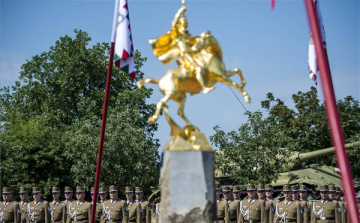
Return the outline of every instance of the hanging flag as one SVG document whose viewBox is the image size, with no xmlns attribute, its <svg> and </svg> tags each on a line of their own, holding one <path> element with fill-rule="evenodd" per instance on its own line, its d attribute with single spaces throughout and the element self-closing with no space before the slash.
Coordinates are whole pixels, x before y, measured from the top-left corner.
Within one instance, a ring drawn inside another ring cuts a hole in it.
<svg viewBox="0 0 360 223">
<path fill-rule="evenodd" d="M 274 9 L 275 7 L 275 0 L 271 0 L 271 9 Z"/>
<path fill-rule="evenodd" d="M 134 66 L 134 49 L 132 39 L 131 30 L 127 0 L 115 0 L 115 5 L 113 25 L 111 42 L 115 43 L 115 55 L 114 57 L 115 65 L 130 76 L 130 77 L 134 79 L 136 78 Z"/>
<path fill-rule="evenodd" d="M 313 42 L 312 35 L 312 33 L 310 39 L 309 43 L 308 58 L 309 77 L 313 80 L 315 85 L 317 85 L 317 81 L 318 71 L 316 57 L 315 46 Z M 313 0 L 315 5 L 320 26 L 321 32 L 321 36 L 324 49 L 325 47 L 326 49 L 326 39 L 324 25 L 323 25 L 321 13 L 319 5 L 318 6 L 317 0 Z"/>
</svg>

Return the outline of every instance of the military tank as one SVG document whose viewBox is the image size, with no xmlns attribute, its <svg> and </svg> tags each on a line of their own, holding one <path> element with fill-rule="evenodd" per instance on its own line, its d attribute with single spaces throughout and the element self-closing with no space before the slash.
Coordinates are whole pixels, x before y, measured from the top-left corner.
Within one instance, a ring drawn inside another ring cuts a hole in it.
<svg viewBox="0 0 360 223">
<path fill-rule="evenodd" d="M 338 187 L 342 188 L 341 182 L 340 171 L 338 168 L 324 165 L 314 164 L 310 164 L 304 167 L 304 164 L 306 161 L 322 157 L 330 154 L 334 154 L 335 149 L 333 146 L 328 148 L 304 153 L 296 152 L 292 152 L 288 158 L 284 158 L 284 163 L 282 167 L 282 171 L 276 181 L 271 182 L 275 190 L 281 190 L 282 186 L 286 184 L 305 184 L 309 189 L 316 190 L 318 185 L 329 184 L 333 184 Z M 220 171 L 215 171 L 215 179 L 222 185 L 232 185 L 237 184 L 232 176 L 223 176 Z M 354 187 L 359 189 L 360 185 L 359 182 L 354 181 Z M 353 144 L 346 144 L 345 148 L 350 150 L 353 146 Z"/>
</svg>

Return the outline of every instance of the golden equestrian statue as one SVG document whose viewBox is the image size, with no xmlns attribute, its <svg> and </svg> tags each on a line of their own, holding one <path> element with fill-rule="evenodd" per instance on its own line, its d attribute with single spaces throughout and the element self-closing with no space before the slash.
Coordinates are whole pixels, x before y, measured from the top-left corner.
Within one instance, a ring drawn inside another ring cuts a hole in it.
<svg viewBox="0 0 360 223">
<path fill-rule="evenodd" d="M 201 91 L 205 94 L 214 89 L 215 83 L 220 82 L 233 87 L 242 93 L 245 101 L 250 103 L 250 96 L 244 91 L 245 81 L 241 71 L 237 68 L 233 70 L 226 70 L 223 61 L 221 48 L 218 42 L 209 31 L 204 32 L 197 36 L 191 36 L 187 30 L 188 24 L 185 14 L 186 8 L 184 0 L 182 6 L 176 14 L 172 24 L 172 28 L 170 31 L 156 39 L 152 39 L 149 41 L 153 49 L 155 56 L 166 65 L 177 58 L 178 67 L 167 71 L 163 77 L 159 81 L 153 78 L 146 78 L 136 83 L 139 89 L 146 83 L 150 83 L 157 84 L 164 97 L 157 103 L 155 112 L 148 120 L 149 124 L 155 123 L 163 109 L 167 119 L 171 127 L 171 136 L 179 136 L 188 140 L 191 132 L 197 130 L 184 115 L 184 107 L 186 99 L 186 93 L 193 95 Z M 182 129 L 172 120 L 167 111 L 166 102 L 171 99 L 178 103 L 178 115 L 188 124 Z M 240 85 L 228 78 L 235 74 L 239 74 L 241 81 Z"/>
</svg>

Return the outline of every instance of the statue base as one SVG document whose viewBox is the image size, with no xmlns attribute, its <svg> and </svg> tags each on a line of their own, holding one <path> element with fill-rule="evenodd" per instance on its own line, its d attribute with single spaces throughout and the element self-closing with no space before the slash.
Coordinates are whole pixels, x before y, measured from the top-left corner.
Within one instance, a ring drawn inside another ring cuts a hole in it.
<svg viewBox="0 0 360 223">
<path fill-rule="evenodd" d="M 173 137 L 165 147 L 163 155 L 163 164 L 161 170 L 161 192 L 160 215 L 160 223 L 183 223 L 187 222 L 208 223 L 212 223 L 217 222 L 216 217 L 216 206 L 214 184 L 214 152 L 207 142 L 203 132 L 198 132 L 196 138 L 201 139 L 205 139 L 205 144 L 202 140 L 202 144 L 192 143 L 180 137 Z"/>
</svg>

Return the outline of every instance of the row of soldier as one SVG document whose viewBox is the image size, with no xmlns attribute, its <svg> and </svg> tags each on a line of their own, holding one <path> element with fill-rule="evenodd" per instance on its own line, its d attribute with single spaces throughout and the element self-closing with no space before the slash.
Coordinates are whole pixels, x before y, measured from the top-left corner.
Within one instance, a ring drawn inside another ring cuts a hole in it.
<svg viewBox="0 0 360 223">
<path fill-rule="evenodd" d="M 309 223 L 346 223 L 350 222 L 347 213 L 347 207 L 345 202 L 341 201 L 341 192 L 340 188 L 333 185 L 320 185 L 320 200 L 307 200 L 308 188 L 304 185 L 284 185 L 282 192 L 285 199 L 281 201 L 273 198 L 274 189 L 271 184 L 261 185 L 247 184 L 247 198 L 240 200 L 240 189 L 238 185 L 231 188 L 226 186 L 221 188 L 219 185 L 216 189 L 217 213 L 218 223 L 276 223 L 280 222 Z M 357 205 L 358 209 L 360 215 L 360 204 Z M 233 198 L 231 198 L 230 192 L 232 192 Z M 221 195 L 224 197 L 221 199 Z"/>
<path fill-rule="evenodd" d="M 59 201 L 60 193 L 60 187 L 52 187 L 52 194 L 53 200 L 49 202 L 42 200 L 42 190 L 37 187 L 32 187 L 32 195 L 35 200 L 30 202 L 27 200 L 28 192 L 25 188 L 21 187 L 19 192 L 20 198 L 20 202 L 13 201 L 13 197 L 14 191 L 8 187 L 3 187 L 2 194 L 4 202 L 0 202 L 0 223 L 89 223 L 91 218 L 92 202 L 85 201 L 85 188 L 77 185 L 75 193 L 77 199 L 73 201 L 73 192 L 72 188 L 67 186 L 64 191 L 65 201 Z M 130 222 L 143 223 L 151 223 L 151 209 L 148 202 L 143 200 L 143 191 L 141 187 L 135 187 L 135 194 L 136 200 L 133 199 L 134 195 L 134 191 L 132 187 L 125 187 L 126 201 L 118 198 L 118 188 L 110 185 L 108 193 L 105 187 L 100 187 L 98 195 L 94 196 L 94 188 L 91 189 L 91 194 L 92 200 L 96 199 L 95 223 L 126 223 Z M 110 199 L 106 200 L 109 192 Z"/>
</svg>

